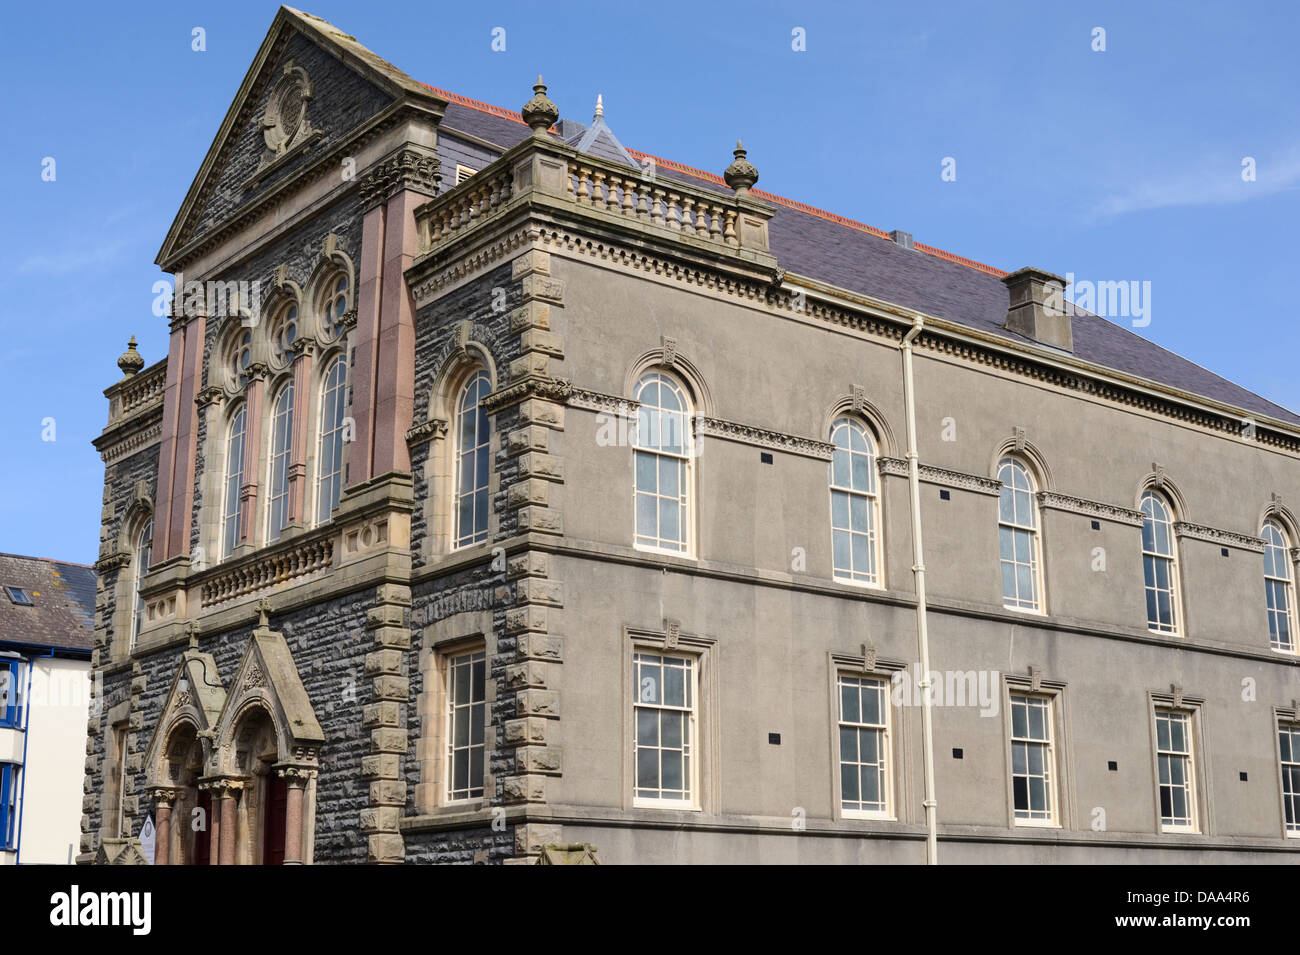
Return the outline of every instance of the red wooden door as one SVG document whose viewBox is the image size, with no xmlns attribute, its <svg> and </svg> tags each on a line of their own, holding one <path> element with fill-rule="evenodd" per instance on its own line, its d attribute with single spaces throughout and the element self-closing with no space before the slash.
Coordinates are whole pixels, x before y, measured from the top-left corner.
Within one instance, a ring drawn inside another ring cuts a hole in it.
<svg viewBox="0 0 1300 955">
<path fill-rule="evenodd" d="M 201 815 L 204 825 L 202 830 L 195 831 L 191 824 L 191 831 L 194 841 L 193 865 L 210 865 L 210 854 L 212 819 L 212 802 L 210 790 L 201 790 L 198 795 L 197 806 L 201 811 Z"/>
<path fill-rule="evenodd" d="M 265 825 L 263 847 L 263 865 L 280 865 L 284 863 L 287 813 L 287 781 L 282 777 L 272 775 L 268 780 L 266 808 L 264 813 Z"/>
</svg>

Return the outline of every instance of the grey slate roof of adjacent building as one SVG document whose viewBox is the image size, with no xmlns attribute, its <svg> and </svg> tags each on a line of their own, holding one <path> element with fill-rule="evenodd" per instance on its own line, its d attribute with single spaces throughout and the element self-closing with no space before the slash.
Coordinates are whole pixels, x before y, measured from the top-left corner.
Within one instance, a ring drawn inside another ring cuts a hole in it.
<svg viewBox="0 0 1300 955">
<path fill-rule="evenodd" d="M 776 205 L 769 226 L 770 245 L 782 269 L 1017 342 L 1031 341 L 1003 327 L 1009 305 L 1009 293 L 999 276 L 909 248 L 821 216 L 784 205 Z M 1093 364 L 1298 426 L 1300 416 L 1156 344 L 1129 329 L 1073 306 L 1073 356 Z M 507 150 L 531 133 L 521 122 L 451 101 L 446 110 L 442 126 L 450 131 L 463 131 Z M 728 195 L 729 190 L 712 181 L 691 176 L 668 167 L 659 167 L 656 174 Z"/>
<path fill-rule="evenodd" d="M 17 604 L 0 588 L 0 644 L 20 645 L 81 651 L 88 657 L 92 648 L 96 590 L 96 576 L 93 568 L 79 564 L 0 553 L 0 587 L 21 587 L 31 599 L 31 607 Z"/>
</svg>

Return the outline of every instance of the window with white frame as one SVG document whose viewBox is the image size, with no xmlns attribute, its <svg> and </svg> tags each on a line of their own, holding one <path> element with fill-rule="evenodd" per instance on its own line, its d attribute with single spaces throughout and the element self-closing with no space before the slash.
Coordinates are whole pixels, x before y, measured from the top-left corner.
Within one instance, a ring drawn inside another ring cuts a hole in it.
<svg viewBox="0 0 1300 955">
<path fill-rule="evenodd" d="M 1041 567 L 1037 509 L 1034 494 L 1034 485 L 1027 468 L 1014 458 L 1004 458 L 999 462 L 998 477 L 1002 484 L 999 494 L 999 541 L 1003 604 L 1012 609 L 1036 611 L 1041 609 Z"/>
<path fill-rule="evenodd" d="M 486 688 L 486 656 L 484 650 L 476 650 L 447 657 L 445 683 L 446 707 L 445 739 L 446 763 L 445 783 L 446 801 L 451 802 L 483 797 L 484 791 Z"/>
<path fill-rule="evenodd" d="M 634 804 L 675 808 L 694 808 L 697 798 L 697 660 L 693 657 L 638 651 L 633 655 L 633 782 Z"/>
<path fill-rule="evenodd" d="M 150 518 L 137 536 L 134 557 L 133 580 L 133 613 L 129 644 L 130 648 L 134 649 L 141 629 L 145 621 L 146 604 L 140 592 L 144 577 L 151 561 L 153 528 L 153 522 Z"/>
<path fill-rule="evenodd" d="M 890 817 L 890 776 L 889 695 L 887 682 L 880 678 L 842 673 L 837 676 L 838 702 L 838 754 L 840 773 L 840 803 L 845 816 Z"/>
<path fill-rule="evenodd" d="M 1300 837 L 1300 724 L 1288 722 L 1279 722 L 1278 728 L 1279 750 L 1285 833 L 1289 837 Z"/>
<path fill-rule="evenodd" d="M 455 523 L 454 546 L 458 548 L 485 541 L 488 535 L 490 462 L 490 430 L 487 412 L 481 404 L 491 391 L 490 379 L 486 371 L 478 371 L 470 377 L 461 389 L 456 411 L 456 463 L 454 519 Z"/>
<path fill-rule="evenodd" d="M 1162 831 L 1195 831 L 1197 827 L 1195 788 L 1195 761 L 1191 713 L 1180 710 L 1158 708 L 1155 713 L 1157 744 L 1157 778 Z"/>
<path fill-rule="evenodd" d="M 836 580 L 879 586 L 879 497 L 877 487 L 875 444 L 866 428 L 854 418 L 842 417 L 833 422 L 830 438 L 834 448 L 829 474 L 833 554 L 833 573 Z"/>
<path fill-rule="evenodd" d="M 1052 701 L 1049 697 L 1017 693 L 1010 695 L 1011 737 L 1011 774 L 1014 818 L 1017 824 L 1034 825 L 1056 825 L 1055 748 L 1053 734 Z"/>
<path fill-rule="evenodd" d="M 278 540 L 290 520 L 289 501 L 289 484 L 292 453 L 294 402 L 294 387 L 291 381 L 280 392 L 274 404 L 272 418 L 267 536 L 268 541 Z"/>
<path fill-rule="evenodd" d="M 1140 508 L 1144 516 L 1142 531 L 1143 566 L 1148 626 L 1150 630 L 1166 633 L 1178 633 L 1178 578 L 1174 532 L 1170 506 L 1162 496 L 1151 490 L 1142 495 Z"/>
<path fill-rule="evenodd" d="M 331 361 L 322 377 L 320 435 L 317 470 L 316 518 L 318 524 L 327 523 L 340 500 L 343 476 L 343 458 L 345 427 L 344 416 L 346 393 L 346 364 L 341 354 Z"/>
<path fill-rule="evenodd" d="M 1273 649 L 1289 652 L 1296 652 L 1293 623 L 1292 576 L 1289 539 L 1280 525 L 1274 520 L 1266 520 L 1260 534 L 1265 543 L 1263 559 L 1267 611 L 1269 623 L 1270 644 Z"/>
<path fill-rule="evenodd" d="M 634 437 L 634 458 L 635 544 L 638 548 L 681 554 L 688 553 L 690 544 L 690 506 L 691 406 L 683 387 L 667 374 L 655 371 L 642 376 L 635 389 L 635 398 L 640 404 Z"/>
<path fill-rule="evenodd" d="M 244 465 L 246 428 L 246 407 L 242 406 L 232 415 L 228 428 L 226 447 L 226 461 L 223 502 L 224 512 L 222 527 L 223 555 L 229 556 L 239 544 L 241 533 L 241 488 Z"/>
</svg>

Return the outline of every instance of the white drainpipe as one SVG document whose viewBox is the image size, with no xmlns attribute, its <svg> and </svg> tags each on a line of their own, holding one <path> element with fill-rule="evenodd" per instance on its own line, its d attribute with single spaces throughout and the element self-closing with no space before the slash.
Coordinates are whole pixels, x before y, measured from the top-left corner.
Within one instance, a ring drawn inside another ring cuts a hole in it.
<svg viewBox="0 0 1300 955">
<path fill-rule="evenodd" d="M 934 748 L 927 612 L 920 504 L 920 489 L 916 429 L 916 408 L 912 356 L 912 342 L 922 332 L 923 317 L 917 314 L 913 319 L 913 326 L 903 339 L 901 346 L 903 360 L 905 409 L 907 421 L 907 452 L 912 532 L 913 567 L 917 604 L 916 618 L 922 704 L 924 773 L 924 803 L 927 833 L 926 840 L 926 865 L 937 865 L 937 803 L 935 792 Z"/>
</svg>

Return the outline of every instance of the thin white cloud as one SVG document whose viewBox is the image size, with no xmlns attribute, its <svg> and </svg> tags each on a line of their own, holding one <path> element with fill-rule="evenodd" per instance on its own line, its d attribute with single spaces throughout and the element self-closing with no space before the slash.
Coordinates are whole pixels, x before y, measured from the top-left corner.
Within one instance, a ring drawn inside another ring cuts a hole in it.
<svg viewBox="0 0 1300 955">
<path fill-rule="evenodd" d="M 1300 147 L 1293 147 L 1290 151 L 1269 157 L 1255 157 L 1255 181 L 1243 181 L 1243 157 L 1216 157 L 1204 159 L 1193 168 L 1170 171 L 1170 175 L 1138 181 L 1126 190 L 1106 196 L 1092 210 L 1094 218 L 1111 218 L 1129 213 L 1163 208 L 1229 204 L 1251 201 L 1300 187 Z"/>
<path fill-rule="evenodd" d="M 17 265 L 17 274 L 39 274 L 56 276 L 95 270 L 121 261 L 127 249 L 127 243 L 121 240 L 104 244 L 91 244 L 88 249 L 84 243 L 55 251 L 35 254 L 27 257 Z"/>
</svg>

